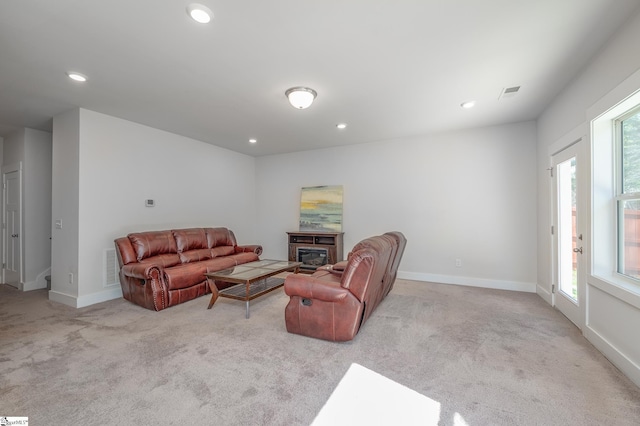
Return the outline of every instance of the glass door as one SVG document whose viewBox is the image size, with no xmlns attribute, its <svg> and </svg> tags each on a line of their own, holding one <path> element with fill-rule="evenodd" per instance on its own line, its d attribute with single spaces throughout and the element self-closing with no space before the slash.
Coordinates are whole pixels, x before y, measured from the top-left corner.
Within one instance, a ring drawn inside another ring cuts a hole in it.
<svg viewBox="0 0 640 426">
<path fill-rule="evenodd" d="M 583 254 L 584 250 L 581 216 L 582 212 L 579 187 L 580 153 L 583 143 L 580 141 L 552 156 L 554 196 L 554 283 L 555 290 L 553 297 L 555 306 L 568 318 L 581 329 L 583 325 L 584 311 L 583 303 L 584 273 L 582 269 L 584 262 Z"/>
</svg>

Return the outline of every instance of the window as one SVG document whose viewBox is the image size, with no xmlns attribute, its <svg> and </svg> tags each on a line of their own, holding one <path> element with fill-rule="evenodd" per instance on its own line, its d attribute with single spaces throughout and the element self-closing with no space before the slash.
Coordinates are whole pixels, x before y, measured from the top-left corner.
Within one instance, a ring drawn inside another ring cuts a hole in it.
<svg viewBox="0 0 640 426">
<path fill-rule="evenodd" d="M 618 214 L 617 227 L 617 238 L 618 248 L 617 252 L 618 272 L 622 274 L 640 280 L 640 107 L 628 113 L 616 120 L 616 150 L 618 159 L 616 172 L 617 180 L 617 191 L 616 201 Z"/>
<path fill-rule="evenodd" d="M 590 128 L 591 149 L 590 218 L 591 227 L 588 244 L 592 254 L 588 259 L 588 281 L 603 286 L 613 285 L 640 296 L 640 69 L 593 105 L 587 112 Z"/>
</svg>

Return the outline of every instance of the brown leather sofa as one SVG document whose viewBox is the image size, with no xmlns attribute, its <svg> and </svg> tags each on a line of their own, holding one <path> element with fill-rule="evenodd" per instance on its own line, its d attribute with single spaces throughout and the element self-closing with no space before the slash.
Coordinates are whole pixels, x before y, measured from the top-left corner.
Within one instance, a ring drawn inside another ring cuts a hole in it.
<svg viewBox="0 0 640 426">
<path fill-rule="evenodd" d="M 168 307 L 194 299 L 210 292 L 204 274 L 228 268 L 236 265 L 258 260 L 263 248 L 259 245 L 238 246 L 233 231 L 226 228 L 218 228 L 194 228 L 133 233 L 115 240 L 116 251 L 120 267 L 119 275 L 124 298 L 147 309 L 159 311 Z M 225 283 L 219 283 L 222 289 Z"/>
<path fill-rule="evenodd" d="M 285 311 L 285 319 L 287 330 L 291 333 L 332 341 L 351 341 L 375 309 L 392 289 L 407 240 L 401 232 L 391 232 L 381 235 L 368 238 L 355 245 L 345 261 L 321 268 L 311 275 L 295 274 L 287 276 L 284 286 L 286 294 L 291 297 Z"/>
</svg>

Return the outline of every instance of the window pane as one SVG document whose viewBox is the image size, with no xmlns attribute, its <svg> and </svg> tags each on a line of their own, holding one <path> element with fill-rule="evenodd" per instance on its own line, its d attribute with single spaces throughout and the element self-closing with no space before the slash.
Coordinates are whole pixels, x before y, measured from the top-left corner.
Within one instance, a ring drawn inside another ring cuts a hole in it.
<svg viewBox="0 0 640 426">
<path fill-rule="evenodd" d="M 622 134 L 622 151 L 623 193 L 627 193 L 640 192 L 640 111 L 638 113 L 623 121 L 621 126 Z"/>
<path fill-rule="evenodd" d="M 577 255 L 574 250 L 577 246 L 576 217 L 577 196 L 576 191 L 576 156 L 557 165 L 558 199 L 558 251 L 559 273 L 558 279 L 560 291 L 577 303 L 578 299 L 577 272 Z"/>
<path fill-rule="evenodd" d="M 619 252 L 622 257 L 620 261 L 619 273 L 635 278 L 640 279 L 640 200 L 626 200 L 619 203 L 620 215 L 621 219 L 619 222 L 621 227 L 619 235 L 620 237 L 620 248 Z"/>
</svg>

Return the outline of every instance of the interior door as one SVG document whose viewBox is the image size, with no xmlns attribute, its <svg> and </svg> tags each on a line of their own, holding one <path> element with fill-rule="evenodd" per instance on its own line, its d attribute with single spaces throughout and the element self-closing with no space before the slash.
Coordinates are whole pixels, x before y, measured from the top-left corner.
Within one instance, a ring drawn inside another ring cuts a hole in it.
<svg viewBox="0 0 640 426">
<path fill-rule="evenodd" d="M 584 299 L 585 277 L 584 265 L 583 222 L 582 215 L 584 211 L 581 194 L 581 184 L 583 180 L 580 176 L 582 169 L 581 153 L 584 143 L 580 140 L 552 156 L 552 161 L 554 205 L 553 211 L 554 255 L 554 285 L 553 300 L 554 306 L 582 330 L 584 323 Z"/>
<path fill-rule="evenodd" d="M 20 289 L 21 275 L 21 196 L 20 170 L 3 173 L 4 210 L 3 235 L 4 258 L 3 277 L 3 282 Z"/>
</svg>

